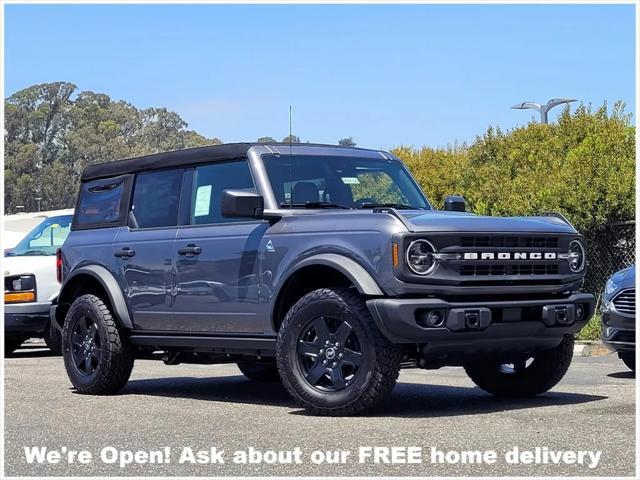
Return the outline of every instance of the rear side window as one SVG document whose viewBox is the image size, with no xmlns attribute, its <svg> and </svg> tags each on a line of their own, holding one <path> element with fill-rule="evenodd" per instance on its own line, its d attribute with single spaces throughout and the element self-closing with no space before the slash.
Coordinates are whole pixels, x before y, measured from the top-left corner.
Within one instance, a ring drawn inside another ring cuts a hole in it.
<svg viewBox="0 0 640 480">
<path fill-rule="evenodd" d="M 167 227 L 177 225 L 178 213 L 183 170 L 179 169 L 174 169 L 138 174 L 136 178 L 133 193 L 132 208 L 133 214 L 139 228 Z"/>
<path fill-rule="evenodd" d="M 81 192 L 79 204 L 76 214 L 75 224 L 79 226 L 89 226 L 109 224 L 114 224 L 120 222 L 120 210 L 122 194 L 124 189 L 124 178 L 113 178 L 84 183 L 81 187 Z"/>
</svg>

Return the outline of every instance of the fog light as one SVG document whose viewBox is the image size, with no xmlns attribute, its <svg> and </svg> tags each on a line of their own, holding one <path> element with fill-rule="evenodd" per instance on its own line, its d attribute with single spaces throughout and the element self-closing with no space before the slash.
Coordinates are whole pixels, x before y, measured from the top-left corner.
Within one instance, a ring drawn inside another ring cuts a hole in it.
<svg viewBox="0 0 640 480">
<path fill-rule="evenodd" d="M 434 328 L 441 327 L 444 323 L 444 316 L 442 312 L 438 310 L 430 311 L 427 317 L 427 326 Z"/>
<path fill-rule="evenodd" d="M 584 306 L 580 304 L 576 306 L 576 314 L 577 320 L 581 320 L 584 318 L 585 312 Z"/>
</svg>

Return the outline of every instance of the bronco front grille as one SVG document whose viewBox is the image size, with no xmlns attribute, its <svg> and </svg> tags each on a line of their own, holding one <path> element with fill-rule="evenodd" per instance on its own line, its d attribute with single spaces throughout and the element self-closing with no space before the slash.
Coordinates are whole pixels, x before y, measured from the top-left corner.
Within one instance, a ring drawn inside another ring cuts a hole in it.
<svg viewBox="0 0 640 480">
<path fill-rule="evenodd" d="M 558 283 L 560 275 L 568 274 L 565 268 L 567 262 L 558 256 L 568 251 L 569 236 L 555 236 L 547 234 L 509 234 L 505 233 L 494 235 L 483 233 L 475 233 L 445 238 L 438 246 L 444 254 L 448 255 L 449 262 L 446 266 L 451 274 L 459 276 L 462 285 L 511 285 L 528 283 L 538 285 L 545 284 L 550 285 Z M 549 258 L 546 254 L 552 254 Z"/>
<path fill-rule="evenodd" d="M 499 248 L 503 247 L 512 248 L 545 248 L 554 249 L 558 248 L 558 237 L 530 236 L 463 236 L 461 239 L 461 247 L 492 247 Z"/>
<path fill-rule="evenodd" d="M 557 264 L 518 264 L 510 265 L 493 264 L 489 265 L 462 265 L 459 272 L 463 276 L 489 276 L 512 275 L 554 275 L 559 273 L 559 268 Z"/>
<path fill-rule="evenodd" d="M 613 299 L 613 303 L 615 308 L 618 312 L 623 314 L 635 316 L 635 288 L 632 288 L 623 290 Z"/>
</svg>

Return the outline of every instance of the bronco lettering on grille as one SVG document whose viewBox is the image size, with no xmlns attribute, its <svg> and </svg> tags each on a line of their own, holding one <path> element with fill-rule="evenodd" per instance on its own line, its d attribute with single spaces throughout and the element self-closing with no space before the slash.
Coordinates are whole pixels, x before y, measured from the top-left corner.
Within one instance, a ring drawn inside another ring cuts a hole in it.
<svg viewBox="0 0 640 480">
<path fill-rule="evenodd" d="M 473 252 L 465 252 L 463 259 L 466 260 L 556 260 L 558 257 L 556 252 L 483 252 L 479 253 Z"/>
</svg>

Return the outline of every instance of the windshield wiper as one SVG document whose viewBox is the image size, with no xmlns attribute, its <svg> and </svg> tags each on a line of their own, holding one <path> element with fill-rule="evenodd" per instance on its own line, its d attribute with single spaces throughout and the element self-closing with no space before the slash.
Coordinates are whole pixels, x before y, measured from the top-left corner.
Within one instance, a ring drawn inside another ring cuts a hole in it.
<svg viewBox="0 0 640 480">
<path fill-rule="evenodd" d="M 419 208 L 408 205 L 397 203 L 365 203 L 360 206 L 361 209 L 370 208 L 386 208 L 407 209 L 421 209 Z"/>
<path fill-rule="evenodd" d="M 350 207 L 343 205 L 335 203 L 329 202 L 320 201 L 316 202 L 282 202 L 280 205 L 281 208 L 329 208 L 350 209 Z"/>
</svg>

